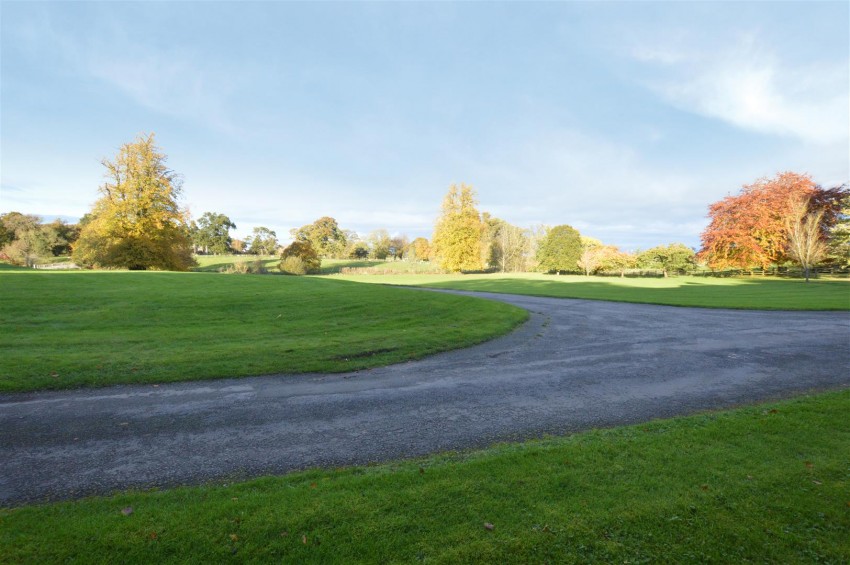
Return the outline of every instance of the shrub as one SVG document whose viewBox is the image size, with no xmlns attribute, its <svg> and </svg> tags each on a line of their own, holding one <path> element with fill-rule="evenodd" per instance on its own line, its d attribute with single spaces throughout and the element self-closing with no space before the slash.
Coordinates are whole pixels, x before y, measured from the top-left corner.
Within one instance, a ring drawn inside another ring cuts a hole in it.
<svg viewBox="0 0 850 565">
<path fill-rule="evenodd" d="M 281 272 L 290 275 L 302 275 L 307 274 L 307 268 L 304 262 L 301 258 L 295 256 L 291 256 L 283 259 L 281 262 L 279 267 Z"/>
<path fill-rule="evenodd" d="M 321 261 L 317 253 L 311 244 L 305 241 L 295 241 L 282 251 L 281 257 L 280 270 L 285 273 L 292 274 L 303 274 L 319 272 L 321 265 Z M 300 265 L 293 261 L 287 262 L 288 259 L 299 259 Z"/>
</svg>

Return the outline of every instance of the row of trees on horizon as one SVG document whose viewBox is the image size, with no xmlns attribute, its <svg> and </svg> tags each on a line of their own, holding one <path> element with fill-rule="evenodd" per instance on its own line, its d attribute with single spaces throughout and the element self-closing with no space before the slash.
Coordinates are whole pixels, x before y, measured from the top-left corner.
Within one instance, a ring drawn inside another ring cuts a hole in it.
<svg viewBox="0 0 850 565">
<path fill-rule="evenodd" d="M 567 224 L 526 229 L 480 211 L 473 187 L 463 184 L 451 186 L 442 203 L 431 240 L 390 234 L 381 228 L 363 237 L 351 230 L 342 229 L 333 217 L 325 216 L 289 232 L 294 243 L 283 249 L 275 232 L 260 225 L 244 241 L 230 237 L 235 223 L 224 213 L 206 212 L 194 221 L 178 203 L 182 188 L 179 177 L 165 166 L 166 158 L 150 133 L 122 146 L 114 160 L 103 160 L 107 178 L 91 211 L 75 225 L 57 221 L 43 224 L 37 216 L 12 212 L 0 215 L 0 258 L 28 266 L 46 257 L 71 254 L 77 265 L 94 268 L 186 270 L 195 265 L 193 253 L 278 255 L 289 264 L 285 272 L 301 273 L 318 269 L 321 259 L 402 259 L 433 262 L 439 269 L 451 272 L 496 271 L 584 272 L 625 272 L 630 269 L 656 269 L 664 273 L 690 271 L 698 265 L 708 269 L 763 269 L 795 263 L 807 270 L 824 262 L 841 268 L 850 266 L 850 190 L 845 186 L 823 189 L 804 174 L 787 172 L 744 186 L 740 192 L 708 206 L 710 223 L 702 234 L 699 253 L 681 243 L 662 244 L 642 252 L 629 253 L 582 234 Z"/>
</svg>

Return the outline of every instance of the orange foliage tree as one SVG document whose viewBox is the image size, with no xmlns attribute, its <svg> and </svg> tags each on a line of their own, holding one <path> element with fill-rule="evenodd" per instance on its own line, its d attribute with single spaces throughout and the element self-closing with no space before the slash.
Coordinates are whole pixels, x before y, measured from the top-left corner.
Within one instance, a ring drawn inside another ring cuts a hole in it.
<svg viewBox="0 0 850 565">
<path fill-rule="evenodd" d="M 701 235 L 702 246 L 699 257 L 713 268 L 745 268 L 759 266 L 764 269 L 788 260 L 788 229 L 789 221 L 800 201 L 807 201 L 811 211 L 823 211 L 821 230 L 824 238 L 828 229 L 837 221 L 840 211 L 840 201 L 847 194 L 844 187 L 824 189 L 814 183 L 809 175 L 788 172 L 784 172 L 771 179 L 764 178 L 743 187 L 739 195 L 731 195 L 709 206 L 710 223 Z"/>
</svg>

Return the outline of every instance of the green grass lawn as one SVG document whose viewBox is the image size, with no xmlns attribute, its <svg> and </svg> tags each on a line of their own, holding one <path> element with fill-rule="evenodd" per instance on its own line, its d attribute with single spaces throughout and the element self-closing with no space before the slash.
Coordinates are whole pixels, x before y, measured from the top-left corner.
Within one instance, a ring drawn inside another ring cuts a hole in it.
<svg viewBox="0 0 850 565">
<path fill-rule="evenodd" d="M 565 563 L 850 563 L 850 419 L 850 390 L 775 403 L 517 444 L 500 445 L 486 450 L 375 466 L 304 472 L 232 484 L 180 488 L 159 492 L 137 492 L 64 503 L 0 509 L 0 553 L 7 562 L 197 563 L 242 562 L 343 563 L 410 562 Z"/>
<path fill-rule="evenodd" d="M 481 342 L 509 331 L 528 317 L 524 310 L 490 301 L 333 280 L 300 277 L 149 272 L 46 272 L 4 269 L 0 274 L 0 321 L 4 330 L 0 339 L 0 392 L 22 391 L 131 383 L 154 383 L 265 374 L 346 371 L 399 362 Z"/>
<path fill-rule="evenodd" d="M 689 276 L 664 278 L 638 278 L 563 276 L 524 273 L 518 274 L 351 276 L 335 274 L 334 278 L 359 282 L 399 285 L 406 285 L 564 298 L 573 298 L 716 308 L 798 310 L 850 310 L 850 280 L 817 280 L 807 283 L 802 280 L 795 280 L 755 277 L 719 278 Z"/>
<path fill-rule="evenodd" d="M 198 272 L 219 272 L 238 263 L 246 263 L 250 264 L 260 261 L 266 269 L 272 272 L 279 272 L 278 266 L 280 262 L 280 258 L 274 255 L 268 256 L 242 255 L 197 255 L 194 257 L 199 265 L 192 270 Z"/>
<path fill-rule="evenodd" d="M 429 262 L 409 261 L 374 260 L 368 259 L 359 260 L 351 259 L 322 259 L 321 273 L 326 275 L 339 273 L 343 268 L 363 269 L 380 273 L 388 271 L 396 273 L 410 274 L 429 273 L 437 270 L 437 266 Z M 228 255 L 198 255 L 194 257 L 199 264 L 193 271 L 204 272 L 218 272 L 237 263 L 253 263 L 259 260 L 268 271 L 277 273 L 280 258 L 276 256 Z"/>
<path fill-rule="evenodd" d="M 358 260 L 324 259 L 322 262 L 321 274 L 336 274 L 345 269 L 366 270 L 368 275 L 373 273 L 382 274 L 404 274 L 411 275 L 427 273 L 432 273 L 440 270 L 436 264 L 427 261 L 387 260 Z"/>
</svg>

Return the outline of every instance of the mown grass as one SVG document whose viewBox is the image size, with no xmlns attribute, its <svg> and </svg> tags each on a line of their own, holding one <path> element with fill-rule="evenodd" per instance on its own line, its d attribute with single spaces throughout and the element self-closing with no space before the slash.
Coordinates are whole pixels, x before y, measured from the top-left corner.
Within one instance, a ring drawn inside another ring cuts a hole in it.
<svg viewBox="0 0 850 565">
<path fill-rule="evenodd" d="M 850 280 L 816 280 L 806 283 L 802 280 L 795 280 L 755 277 L 721 278 L 687 276 L 664 278 L 636 278 L 563 276 L 523 273 L 517 274 L 382 276 L 334 275 L 336 279 L 379 284 L 404 285 L 564 298 L 571 298 L 714 308 L 785 310 L 850 310 Z"/>
<path fill-rule="evenodd" d="M 192 270 L 198 272 L 220 272 L 239 263 L 253 264 L 259 261 L 269 272 L 279 272 L 280 257 L 274 255 L 266 256 L 244 255 L 196 255 L 194 257 L 198 265 Z"/>
<path fill-rule="evenodd" d="M 400 261 L 365 259 L 322 259 L 321 274 L 337 274 L 344 268 L 373 270 L 379 272 L 390 271 L 395 273 L 412 274 L 432 272 L 438 269 L 434 264 L 426 262 L 399 260 Z M 194 257 L 199 265 L 192 270 L 200 272 L 219 272 L 238 263 L 252 264 L 258 261 L 270 272 L 277 273 L 279 269 L 280 258 L 276 256 L 227 255 L 198 255 Z"/>
<path fill-rule="evenodd" d="M 380 273 L 387 272 L 387 274 L 402 274 L 411 275 L 437 272 L 441 271 L 436 264 L 425 261 L 391 260 L 378 260 L 366 259 L 362 260 L 340 259 L 324 259 L 322 262 L 321 274 L 336 274 L 345 269 L 363 270 Z"/>
<path fill-rule="evenodd" d="M 595 563 L 845 563 L 850 562 L 850 471 L 847 448 L 850 443 L 850 390 L 775 403 L 491 448 L 471 453 L 447 454 L 412 461 L 344 469 L 303 472 L 233 484 L 178 488 L 160 492 L 137 492 L 63 503 L 0 510 L 0 545 L 8 562 L 180 563 L 257 562 L 327 563 L 388 562 Z"/>
<path fill-rule="evenodd" d="M 0 339 L 0 391 L 9 392 L 133 383 L 155 383 L 266 374 L 347 371 L 399 362 L 477 343 L 508 332 L 528 317 L 524 310 L 490 301 L 339 281 L 298 277 L 149 272 L 51 272 L 4 270 L 0 275 L 3 292 L 0 319 L 4 330 Z"/>
</svg>

